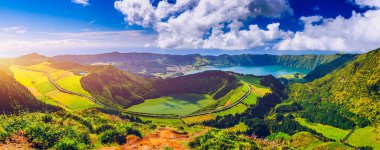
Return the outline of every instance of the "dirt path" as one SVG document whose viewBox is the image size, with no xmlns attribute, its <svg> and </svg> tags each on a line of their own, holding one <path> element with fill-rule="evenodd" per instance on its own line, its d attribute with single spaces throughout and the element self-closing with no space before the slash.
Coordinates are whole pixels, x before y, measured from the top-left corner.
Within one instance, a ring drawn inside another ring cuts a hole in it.
<svg viewBox="0 0 380 150">
<path fill-rule="evenodd" d="M 120 147 L 112 147 L 102 148 L 102 150 L 110 149 L 115 150 L 152 150 L 150 149 L 159 150 L 166 150 L 164 149 L 170 148 L 174 150 L 185 150 L 189 149 L 186 145 L 186 143 L 191 141 L 192 140 L 193 140 L 194 135 L 190 135 L 185 133 L 179 133 L 167 128 L 163 128 L 153 133 L 149 134 L 143 138 L 139 138 L 139 137 L 133 135 L 127 137 L 127 143 Z"/>
<path fill-rule="evenodd" d="M 0 150 L 29 150 L 33 149 L 31 143 L 29 143 L 27 138 L 25 137 L 25 133 L 21 132 L 17 132 L 10 136 L 9 138 L 6 142 L 5 144 L 0 144 Z"/>
</svg>

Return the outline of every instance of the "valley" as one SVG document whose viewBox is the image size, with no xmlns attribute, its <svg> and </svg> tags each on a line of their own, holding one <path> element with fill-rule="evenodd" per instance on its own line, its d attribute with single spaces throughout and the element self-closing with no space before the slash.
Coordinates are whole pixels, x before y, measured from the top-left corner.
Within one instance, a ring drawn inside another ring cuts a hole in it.
<svg viewBox="0 0 380 150">
<path fill-rule="evenodd" d="M 129 111 L 146 113 L 157 114 L 166 114 L 183 115 L 187 115 L 196 111 L 202 108 L 212 104 L 216 102 L 212 97 L 208 95 L 186 94 L 181 94 L 179 95 L 175 95 L 167 96 L 155 99 L 151 99 L 145 100 L 145 102 L 141 104 L 133 106 L 127 109 Z"/>
<path fill-rule="evenodd" d="M 37 2 L 30 0 L 0 0 L 0 150 L 380 150 L 380 0 L 41 0 Z"/>
<path fill-rule="evenodd" d="M 50 148 L 59 148 L 72 142 L 74 149 L 96 149 L 100 148 L 125 149 L 141 148 L 141 144 L 146 148 L 160 147 L 161 150 L 168 147 L 176 149 L 201 149 L 207 146 L 218 147 L 219 140 L 208 143 L 205 137 L 218 137 L 228 135 L 221 141 L 235 143 L 229 149 L 238 145 L 248 148 L 266 149 L 275 143 L 279 147 L 289 147 L 303 149 L 322 149 L 329 148 L 354 149 L 360 147 L 370 147 L 378 150 L 379 134 L 378 122 L 372 113 L 367 114 L 362 111 L 354 111 L 353 107 L 337 107 L 334 101 L 327 101 L 323 98 L 309 96 L 308 87 L 313 91 L 315 87 L 319 87 L 313 95 L 323 90 L 330 82 L 321 82 L 325 80 L 333 81 L 333 76 L 339 76 L 353 64 L 357 66 L 362 61 L 370 61 L 378 66 L 372 58 L 377 58 L 378 50 L 357 57 L 354 61 L 344 58 L 344 64 L 339 60 L 335 70 L 325 76 L 313 75 L 313 80 L 307 77 L 310 70 L 295 67 L 275 66 L 243 66 L 221 67 L 217 66 L 188 74 L 162 78 L 138 73 L 132 73 L 119 69 L 118 66 L 77 64 L 76 62 L 57 62 L 48 57 L 34 54 L 17 58 L 7 65 L 9 73 L 38 100 L 49 107 L 61 108 L 64 110 L 44 109 L 53 112 L 49 114 L 42 112 L 28 112 L 20 116 L 27 120 L 25 125 L 18 121 L 18 116 L 2 116 L 6 121 L 0 124 L 0 132 L 5 143 L 12 144 L 9 135 L 17 134 L 27 138 L 26 145 L 32 147 Z M 46 131 L 53 132 L 54 126 L 62 126 L 62 124 L 72 124 L 75 128 L 66 128 L 62 131 L 56 131 L 57 138 L 69 143 L 55 143 L 48 138 L 42 138 L 46 142 L 37 143 L 36 138 L 45 134 L 51 135 L 45 132 L 37 133 L 41 128 Z M 376 87 L 378 78 L 377 67 L 370 72 L 359 72 L 370 76 L 367 83 L 370 90 L 375 89 L 374 93 L 369 93 L 369 97 L 376 97 Z M 13 123 L 20 124 L 17 128 L 8 129 L 8 126 Z M 64 133 L 72 134 L 68 139 L 58 135 Z M 367 140 L 356 140 L 368 135 Z M 323 65 L 314 68 L 320 71 Z M 35 63 L 26 65 L 27 60 Z M 26 134 L 18 131 L 27 130 Z M 165 136 L 177 137 L 171 139 Z M 315 75 L 315 70 L 310 72 Z M 43 127 L 37 127 L 41 123 Z M 63 118 L 72 118 L 67 120 Z"/>
</svg>

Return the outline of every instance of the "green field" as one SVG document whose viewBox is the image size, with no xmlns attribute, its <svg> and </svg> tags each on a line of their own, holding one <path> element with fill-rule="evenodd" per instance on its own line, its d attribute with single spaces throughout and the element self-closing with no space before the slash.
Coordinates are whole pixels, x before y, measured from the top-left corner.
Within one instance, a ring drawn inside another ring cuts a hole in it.
<svg viewBox="0 0 380 150">
<path fill-rule="evenodd" d="M 375 150 L 380 149 L 380 136 L 378 133 L 376 136 L 375 129 L 372 127 L 367 127 L 363 128 L 360 128 L 355 130 L 346 141 L 348 144 L 359 147 L 364 146 L 370 146 L 374 148 Z"/>
<path fill-rule="evenodd" d="M 301 118 L 296 118 L 296 122 L 297 120 L 301 125 L 314 130 L 319 133 L 320 133 L 324 136 L 328 138 L 334 139 L 337 140 L 342 140 L 350 131 L 345 130 L 334 127 L 327 125 L 325 125 L 317 123 L 311 123 L 306 121 L 305 119 Z"/>
<path fill-rule="evenodd" d="M 261 86 L 260 82 L 261 78 L 258 77 L 248 76 L 237 75 L 236 77 L 240 80 L 250 84 L 253 85 L 259 86 L 262 87 L 264 86 Z"/>
<path fill-rule="evenodd" d="M 67 90 L 78 93 L 86 95 L 91 97 L 91 96 L 88 92 L 84 90 L 80 82 L 80 80 L 82 77 L 83 76 L 76 75 L 72 72 L 63 70 L 56 69 L 49 66 L 49 63 L 45 62 L 32 66 L 26 68 L 36 70 L 42 71 L 44 72 L 45 71 L 49 73 L 52 78 L 58 85 Z"/>
<path fill-rule="evenodd" d="M 127 109 L 128 111 L 139 112 L 157 114 L 167 114 L 186 115 L 194 112 L 202 108 L 215 103 L 216 101 L 211 96 L 203 94 L 179 94 L 175 95 L 172 95 L 158 98 L 154 99 L 149 99 L 142 103 L 137 105 L 135 105 Z"/>
<path fill-rule="evenodd" d="M 258 97 L 262 97 L 266 94 L 271 92 L 272 91 L 268 88 L 261 85 L 260 82 L 261 78 L 252 76 L 247 76 L 237 75 L 236 77 L 240 80 L 246 83 L 250 86 L 251 86 L 251 94 L 244 100 L 243 101 L 244 104 L 249 105 L 253 105 L 257 103 L 257 99 Z"/>
<path fill-rule="evenodd" d="M 35 97 L 40 100 L 46 103 L 62 107 L 68 110 L 78 110 L 96 107 L 100 107 L 98 105 L 88 99 L 73 95 L 68 94 L 61 92 L 54 87 L 50 82 L 44 73 L 28 70 L 29 69 L 39 69 L 47 71 L 57 70 L 50 67 L 44 64 L 40 64 L 26 68 L 27 67 L 18 66 L 14 65 L 10 67 L 10 68 L 14 75 L 15 79 L 28 88 Z M 81 86 L 80 86 L 79 78 L 67 80 L 65 79 L 61 81 L 59 80 L 57 81 L 59 85 L 70 90 L 84 94 L 86 94 Z M 57 71 L 67 74 L 71 73 L 66 71 L 60 70 Z M 82 92 L 79 91 L 83 90 Z"/>
</svg>

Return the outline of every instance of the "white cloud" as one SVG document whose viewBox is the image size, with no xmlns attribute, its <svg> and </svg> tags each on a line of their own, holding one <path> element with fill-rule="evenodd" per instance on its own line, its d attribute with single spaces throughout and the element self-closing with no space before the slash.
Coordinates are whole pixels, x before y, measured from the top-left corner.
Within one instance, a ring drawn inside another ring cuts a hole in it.
<svg viewBox="0 0 380 150">
<path fill-rule="evenodd" d="M 89 5 L 89 0 L 72 0 L 73 3 L 79 4 L 85 6 Z"/>
<path fill-rule="evenodd" d="M 351 2 L 354 2 L 352 3 L 365 7 L 363 6 L 378 7 L 379 9 L 380 5 L 380 0 L 351 0 Z"/>
<path fill-rule="evenodd" d="M 275 47 L 280 50 L 326 50 L 349 51 L 356 52 L 360 51 L 363 52 L 371 50 L 380 47 L 380 10 L 371 10 L 361 14 L 353 12 L 352 17 L 347 19 L 343 17 L 339 16 L 335 18 L 323 19 L 322 24 L 318 25 L 313 25 L 306 22 L 304 31 L 296 32 L 295 35 L 278 43 Z M 319 18 L 313 21 L 320 19 Z"/>
<path fill-rule="evenodd" d="M 4 37 L 0 36 L 0 51 L 24 51 L 47 50 L 45 51 L 54 50 L 77 50 L 84 51 L 82 50 L 103 49 L 117 49 L 134 48 L 138 48 L 149 43 L 151 43 L 156 39 L 156 35 L 152 34 L 148 34 L 144 33 L 146 31 L 114 31 L 110 32 L 101 31 L 97 32 L 90 32 L 68 33 L 48 33 L 44 32 L 34 33 L 28 37 L 24 36 L 20 38 L 16 37 L 11 38 L 9 37 Z"/>
<path fill-rule="evenodd" d="M 288 37 L 290 33 L 279 30 L 279 24 L 269 24 L 266 30 L 261 29 L 256 25 L 250 25 L 248 29 L 241 30 L 242 25 L 241 21 L 258 16 L 275 17 L 279 17 L 285 13 L 291 14 L 292 11 L 286 0 L 177 0 L 176 4 L 171 4 L 165 1 L 161 1 L 157 7 L 153 7 L 148 0 L 120 0 L 115 2 L 115 7 L 126 16 L 125 21 L 132 26 L 133 24 L 142 26 L 146 28 L 153 28 L 158 34 L 158 38 L 155 45 L 161 48 L 204 48 L 227 49 L 248 49 L 266 45 L 268 43 L 283 38 Z M 222 29 L 229 28 L 229 32 Z"/>
<path fill-rule="evenodd" d="M 303 23 L 308 24 L 310 24 L 321 21 L 323 18 L 322 16 L 307 16 L 309 17 L 302 16 L 300 19 Z"/>
<path fill-rule="evenodd" d="M 5 33 L 11 33 L 22 34 L 27 32 L 27 29 L 23 27 L 18 27 L 14 26 L 16 27 L 9 27 L 1 28 L 0 30 Z"/>
</svg>

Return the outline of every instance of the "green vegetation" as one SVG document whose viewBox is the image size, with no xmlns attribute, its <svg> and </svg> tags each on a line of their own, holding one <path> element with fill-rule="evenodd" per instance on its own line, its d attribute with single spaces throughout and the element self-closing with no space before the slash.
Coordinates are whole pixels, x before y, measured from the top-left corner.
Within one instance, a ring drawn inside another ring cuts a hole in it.
<svg viewBox="0 0 380 150">
<path fill-rule="evenodd" d="M 364 117 L 370 120 L 379 120 L 378 114 L 380 113 L 379 107 L 380 107 L 380 85 L 380 49 L 364 54 L 358 56 L 352 61 L 348 63 L 343 67 L 323 77 L 306 84 L 293 84 L 290 89 L 289 99 L 293 101 L 302 102 L 319 103 L 324 102 L 337 104 L 341 108 L 353 113 L 361 117 Z M 351 118 L 357 123 L 359 122 L 356 118 Z"/>
<path fill-rule="evenodd" d="M 155 99 L 150 99 L 146 100 L 142 103 L 137 105 L 135 105 L 127 109 L 129 111 L 148 113 L 157 114 L 167 114 L 186 115 L 194 112 L 204 107 L 212 104 L 216 102 L 211 96 L 204 94 L 177 94 L 179 95 L 175 95 L 167 96 Z"/>
<path fill-rule="evenodd" d="M 298 132 L 291 137 L 290 144 L 292 147 L 300 149 L 312 149 L 324 143 L 324 142 L 320 140 L 312 134 L 308 132 Z"/>
<path fill-rule="evenodd" d="M 212 99 L 218 99 L 230 91 L 240 86 L 238 80 L 233 76 L 221 71 L 209 71 L 196 74 L 166 79 L 156 79 L 146 78 L 130 74 L 112 67 L 107 67 L 98 69 L 82 78 L 81 82 L 85 90 L 89 91 L 94 96 L 99 99 L 102 103 L 115 106 L 120 106 L 127 108 L 137 104 L 143 103 L 147 99 L 153 99 L 176 94 L 203 94 L 212 95 Z"/>
<path fill-rule="evenodd" d="M 247 131 L 249 128 L 249 127 L 242 122 L 240 122 L 240 123 L 232 127 L 224 129 L 226 130 L 224 131 L 233 132 L 242 133 Z"/>
<path fill-rule="evenodd" d="M 288 139 L 291 137 L 289 135 L 283 132 L 279 132 L 277 133 L 273 133 L 267 137 L 266 136 L 267 139 L 272 141 L 278 139 Z"/>
<path fill-rule="evenodd" d="M 131 135 L 142 136 L 140 132 L 137 129 L 143 124 L 133 123 L 126 119 L 116 118 L 112 116 L 104 114 L 94 110 L 88 110 L 81 112 L 77 111 L 75 115 L 64 111 L 49 114 L 37 113 L 25 113 L 18 116 L 7 116 L 1 115 L 0 129 L 3 141 L 8 141 L 8 138 L 15 134 L 20 135 L 27 138 L 33 148 L 42 149 L 48 149 L 52 148 L 57 149 L 89 149 L 96 148 L 96 143 L 123 143 L 123 138 L 119 135 Z M 113 128 L 104 128 L 105 125 L 111 126 Z M 128 119 L 128 116 L 123 117 Z M 103 127 L 103 130 L 98 129 Z M 131 126 L 135 124 L 133 128 Z M 124 141 L 125 143 L 125 136 Z"/>
<path fill-rule="evenodd" d="M 0 104 L 0 112 L 8 114 L 11 113 L 18 113 L 22 111 L 32 111 L 32 112 L 41 110 L 42 111 L 47 111 L 58 110 L 60 109 L 49 105 L 47 105 L 37 100 L 28 89 L 18 82 L 15 79 L 8 75 L 4 72 L 0 70 Z M 1 130 L 0 129 L 0 134 L 1 134 Z M 0 136 L 0 141 L 1 139 L 1 135 Z"/>
<path fill-rule="evenodd" d="M 296 118 L 295 120 L 299 122 L 302 125 L 306 127 L 314 130 L 318 133 L 320 133 L 325 137 L 336 140 L 338 141 L 343 139 L 347 136 L 350 131 L 345 130 L 337 128 L 330 126 L 317 123 L 310 123 L 305 120 L 306 119 L 300 118 Z"/>
<path fill-rule="evenodd" d="M 236 76 L 239 80 L 243 81 L 252 85 L 257 85 L 255 86 L 262 87 L 264 86 L 261 86 L 260 81 L 261 79 L 262 78 L 251 75 L 236 75 Z"/>
<path fill-rule="evenodd" d="M 47 77 L 44 73 L 30 70 L 31 69 L 38 69 L 48 71 L 56 70 L 47 66 L 45 62 L 41 64 L 38 64 L 34 66 L 26 67 L 18 66 L 14 65 L 10 67 L 13 73 L 16 80 L 29 89 L 34 96 L 39 100 L 45 103 L 55 105 L 64 108 L 72 110 L 77 110 L 91 108 L 96 107 L 100 107 L 90 100 L 85 98 L 69 94 L 64 93 L 55 88 L 53 84 L 49 81 Z M 76 89 L 81 89 L 84 91 L 78 83 L 78 80 L 69 80 L 73 83 L 65 83 L 64 86 L 70 88 L 67 90 Z M 66 74 L 72 74 L 67 71 Z M 66 71 L 61 70 L 60 72 L 64 72 Z"/>
<path fill-rule="evenodd" d="M 330 62 L 319 65 L 307 75 L 304 79 L 309 80 L 307 81 L 312 81 L 316 79 L 320 78 L 336 70 L 345 66 L 348 62 L 353 60 L 356 56 L 357 55 L 348 54 L 344 54 L 342 55 L 336 59 Z"/>
<path fill-rule="evenodd" d="M 376 131 L 374 127 L 367 127 L 363 128 L 355 129 L 355 130 L 345 142 L 349 144 L 358 147 L 362 147 L 369 146 L 374 148 L 375 149 L 380 149 L 380 135 L 377 130 Z"/>
<path fill-rule="evenodd" d="M 34 54 L 20 58 L 0 61 L 8 62 L 0 66 L 0 70 L 6 70 L 13 63 L 7 73 L 0 72 L 0 96 L 8 99 L 0 99 L 0 108 L 9 115 L 0 115 L 0 145 L 18 143 L 17 139 L 23 139 L 29 149 L 111 149 L 151 143 L 149 148 L 164 149 L 174 149 L 178 147 L 197 149 L 273 149 L 274 144 L 279 149 L 342 149 L 369 148 L 380 149 L 379 122 L 380 70 L 379 65 L 380 49 L 367 54 L 357 55 L 327 55 L 279 56 L 264 55 L 216 56 L 172 56 L 149 54 L 151 60 L 161 60 L 144 63 L 146 68 L 153 68 L 143 73 L 160 71 L 167 65 L 190 65 L 195 63 L 199 68 L 206 65 L 221 66 L 249 64 L 254 65 L 263 65 L 274 64 L 299 68 L 317 68 L 309 77 L 314 78 L 312 82 L 302 84 L 298 83 L 286 87 L 278 80 L 272 76 L 258 77 L 218 71 L 210 71 L 189 75 L 164 79 L 143 77 L 123 71 L 111 66 L 83 66 L 72 63 L 57 63 L 47 59 L 49 58 Z M 229 109 L 219 112 L 200 116 L 176 119 L 168 119 L 130 116 L 108 107 L 102 108 L 88 99 L 63 93 L 54 87 L 43 72 L 47 71 L 57 84 L 68 90 L 90 96 L 107 105 L 118 108 L 128 108 L 125 110 L 143 113 L 183 115 L 223 108 L 236 102 L 251 89 L 251 94 L 239 104 Z M 131 54 L 136 61 L 132 63 L 118 65 L 139 67 L 138 62 L 145 59 L 142 54 Z M 296 73 L 296 76 L 284 76 L 284 78 L 300 78 L 304 76 Z M 62 110 L 44 103 L 59 106 L 67 110 Z M 84 70 L 87 74 L 81 77 L 77 74 Z M 52 113 L 36 113 L 48 110 Z M 14 75 L 14 79 L 7 75 Z"/>
<path fill-rule="evenodd" d="M 237 135 L 235 134 L 222 131 L 212 130 L 201 136 L 196 138 L 195 140 L 189 143 L 190 147 L 198 150 L 211 149 L 216 149 L 214 150 L 221 149 L 258 149 L 256 145 L 253 141 L 242 136 Z"/>
</svg>

